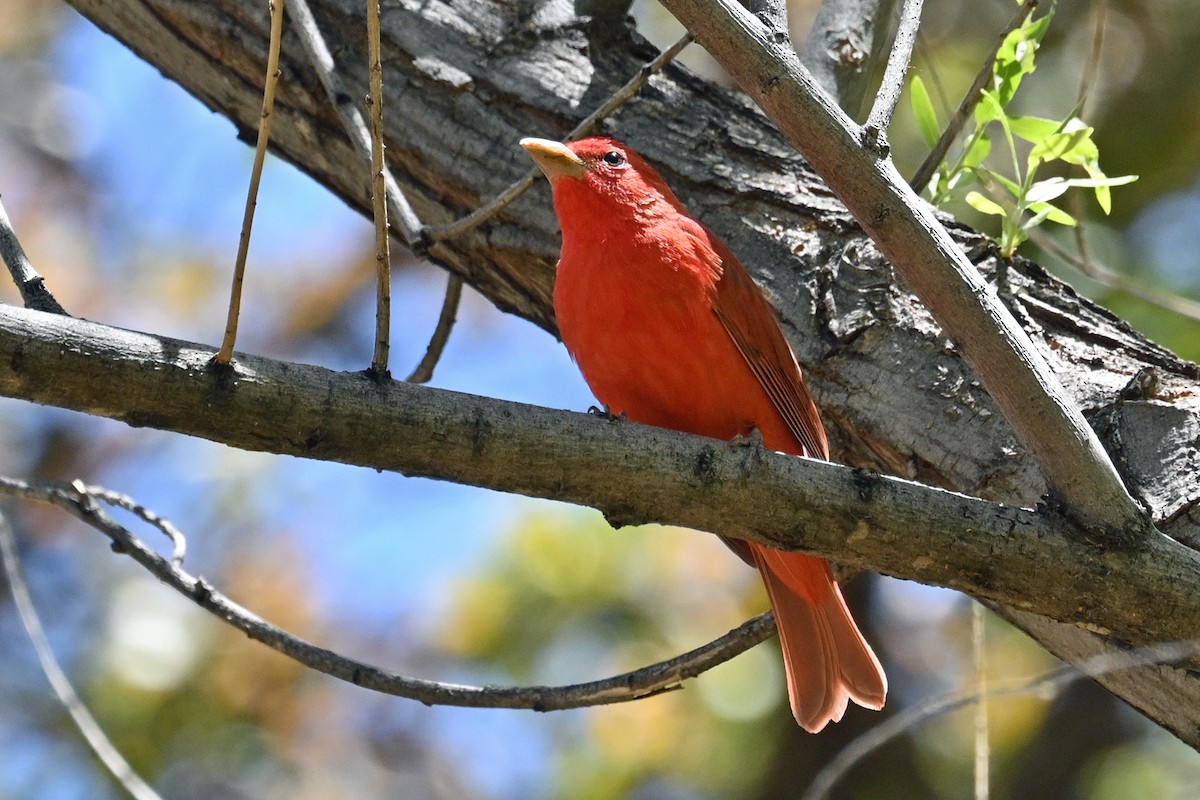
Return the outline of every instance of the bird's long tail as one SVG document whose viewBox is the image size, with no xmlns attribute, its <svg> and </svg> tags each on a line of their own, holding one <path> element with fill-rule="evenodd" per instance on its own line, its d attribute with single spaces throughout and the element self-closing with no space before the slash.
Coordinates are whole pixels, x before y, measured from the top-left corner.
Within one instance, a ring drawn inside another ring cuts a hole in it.
<svg viewBox="0 0 1200 800">
<path fill-rule="evenodd" d="M 815 557 L 750 544 L 750 549 L 767 589 L 775 615 L 783 652 L 791 708 L 796 721 L 809 732 L 816 733 L 831 721 L 840 721 L 850 700 L 873 711 L 882 708 L 886 697 L 887 681 L 880 663 L 853 620 L 827 562 Z"/>
</svg>

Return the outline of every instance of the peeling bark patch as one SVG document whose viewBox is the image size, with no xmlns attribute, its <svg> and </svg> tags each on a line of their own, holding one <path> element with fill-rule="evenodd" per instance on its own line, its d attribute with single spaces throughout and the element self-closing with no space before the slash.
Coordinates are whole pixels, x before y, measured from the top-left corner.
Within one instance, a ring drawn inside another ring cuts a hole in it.
<svg viewBox="0 0 1200 800">
<path fill-rule="evenodd" d="M 859 468 L 852 469 L 852 472 L 854 485 L 858 492 L 860 498 L 865 504 L 870 502 L 879 484 L 880 478 L 879 474 L 871 470 Z"/>
<path fill-rule="evenodd" d="M 8 361 L 10 368 L 12 374 L 21 378 L 23 382 L 26 381 L 28 376 L 24 375 L 26 367 L 26 361 L 25 348 L 23 344 L 18 344 L 13 349 L 9 356 Z"/>
<path fill-rule="evenodd" d="M 471 435 L 472 454 L 477 457 L 482 455 L 486 449 L 487 440 L 491 433 L 492 426 L 482 409 L 476 408 L 474 412 Z"/>
<path fill-rule="evenodd" d="M 470 74 L 438 58 L 430 56 L 420 56 L 413 61 L 413 65 L 424 75 L 433 81 L 447 86 L 458 91 L 469 90 L 473 84 L 473 79 Z"/>
<path fill-rule="evenodd" d="M 705 446 L 696 457 L 693 466 L 693 473 L 700 481 L 703 485 L 710 485 L 716 482 L 716 476 L 714 468 L 715 452 L 713 448 L 709 446 Z"/>
</svg>

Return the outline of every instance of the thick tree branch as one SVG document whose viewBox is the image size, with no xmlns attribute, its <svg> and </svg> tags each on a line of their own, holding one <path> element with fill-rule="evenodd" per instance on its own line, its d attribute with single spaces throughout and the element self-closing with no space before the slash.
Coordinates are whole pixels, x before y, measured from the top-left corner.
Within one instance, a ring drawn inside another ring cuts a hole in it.
<svg viewBox="0 0 1200 800">
<path fill-rule="evenodd" d="M 1064 621 L 1084 623 L 1136 644 L 1200 638 L 1200 555 L 1158 534 L 1128 552 L 1105 552 L 1056 516 L 993 503 L 859 470 L 767 452 L 755 443 L 728 444 L 650 427 L 394 382 L 379 384 L 365 376 L 239 354 L 231 370 L 210 370 L 211 350 L 205 346 L 12 307 L 0 308 L 0 390 L 3 394 L 205 438 L 237 447 L 334 461 L 595 506 L 617 523 L 668 522 L 789 549 L 799 548 L 852 565 L 950 588 Z"/>
<path fill-rule="evenodd" d="M 860 130 L 818 87 L 790 49 L 778 46 L 755 17 L 731 0 L 697 3 L 682 0 L 663 0 L 666 5 L 774 121 L 843 202 L 955 342 L 1034 458 L 1068 513 L 1106 539 L 1116 542 L 1155 535 L 1144 514 L 1129 496 L 1101 444 L 1039 352 L 927 206 L 911 190 L 890 161 L 862 147 Z"/>
</svg>

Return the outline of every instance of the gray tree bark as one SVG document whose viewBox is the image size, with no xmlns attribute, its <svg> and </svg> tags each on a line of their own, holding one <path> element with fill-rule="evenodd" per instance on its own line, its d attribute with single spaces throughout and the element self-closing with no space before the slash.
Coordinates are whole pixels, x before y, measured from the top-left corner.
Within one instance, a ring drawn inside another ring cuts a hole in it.
<svg viewBox="0 0 1200 800">
<path fill-rule="evenodd" d="M 899 284 L 876 248 L 765 118 L 745 99 L 670 66 L 603 126 L 653 160 L 694 213 L 724 238 L 765 288 L 778 309 L 830 430 L 836 460 L 1007 503 L 1034 507 L 1046 485 L 999 413 L 922 305 Z M 611 18 L 596 22 L 575 17 L 570 4 L 473 0 L 433 3 L 388 2 L 383 21 L 388 162 L 424 222 L 445 223 L 474 209 L 527 170 L 516 142 L 522 135 L 561 136 L 653 56 L 655 51 Z M 960 227 L 951 228 L 958 241 L 995 285 L 1101 436 L 1135 496 L 1146 505 L 1161 530 L 1190 547 L 1200 540 L 1200 513 L 1194 475 L 1200 467 L 1200 370 L 1143 338 L 1027 261 L 1000 262 L 985 239 Z M 258 119 L 267 33 L 266 6 L 249 0 L 70 0 L 75 7 L 250 135 Z M 546 191 L 539 186 L 482 227 L 437 246 L 435 260 L 479 289 L 499 307 L 554 330 L 550 295 L 558 238 Z M 272 142 L 279 152 L 360 210 L 369 208 L 369 179 L 293 36 L 286 36 Z M 1154 667 L 1103 676 L 1101 683 L 1195 747 L 1200 747 L 1200 683 L 1186 668 Z M 312 7 L 355 96 L 366 95 L 364 10 L 353 0 L 313 0 Z M 998 609 L 1053 652 L 1072 661 L 1125 643 L 1005 606 Z M 1145 553 L 1106 552 L 1096 557 L 1114 561 L 1145 557 Z M 964 575 L 964 586 L 985 587 L 992 575 Z M 1161 599 L 1141 585 L 1148 608 Z M 1181 546 L 1166 542 L 1181 559 L 1193 556 Z M 52 388 L 38 400 L 54 403 Z"/>
</svg>

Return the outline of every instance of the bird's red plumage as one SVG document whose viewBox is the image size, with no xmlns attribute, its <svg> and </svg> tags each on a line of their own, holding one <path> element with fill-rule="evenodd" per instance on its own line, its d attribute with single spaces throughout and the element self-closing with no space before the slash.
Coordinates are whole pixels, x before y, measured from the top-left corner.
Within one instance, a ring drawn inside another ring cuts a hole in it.
<svg viewBox="0 0 1200 800">
<path fill-rule="evenodd" d="M 595 395 L 613 413 L 634 421 L 726 440 L 758 430 L 767 448 L 797 455 L 827 458 L 826 436 L 794 357 L 763 294 L 726 246 L 691 216 L 654 169 L 629 147 L 608 138 L 591 138 L 568 144 L 569 152 L 553 151 L 548 158 L 572 158 L 561 175 L 555 162 L 545 163 L 551 143 L 525 145 L 551 179 L 555 206 L 564 235 L 553 300 L 561 335 Z M 734 550 L 755 564 L 764 578 L 780 630 L 793 712 L 799 724 L 814 732 L 841 718 L 849 699 L 872 709 L 883 706 L 887 678 L 847 610 L 827 562 L 813 557 L 732 541 Z"/>
</svg>

